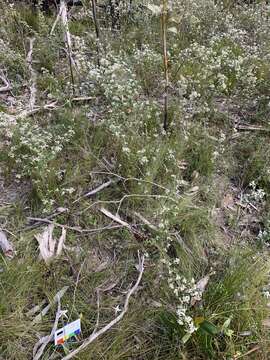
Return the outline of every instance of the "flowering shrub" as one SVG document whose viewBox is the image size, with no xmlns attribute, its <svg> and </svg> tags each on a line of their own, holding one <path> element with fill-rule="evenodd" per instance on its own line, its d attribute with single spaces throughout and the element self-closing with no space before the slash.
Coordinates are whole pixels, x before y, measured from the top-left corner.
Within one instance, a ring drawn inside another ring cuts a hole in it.
<svg viewBox="0 0 270 360">
<path fill-rule="evenodd" d="M 73 139 L 75 132 L 72 123 L 69 125 L 59 125 L 47 127 L 40 126 L 28 120 L 24 120 L 15 125 L 9 141 L 8 152 L 9 165 L 13 164 L 16 169 L 16 178 L 18 179 L 27 178 L 31 180 L 36 192 L 44 204 L 53 204 L 54 191 L 50 187 L 49 178 L 57 178 L 57 170 L 52 166 L 52 162 L 60 155 L 66 145 Z"/>
<path fill-rule="evenodd" d="M 172 261 L 168 260 L 164 260 L 164 262 L 168 268 L 168 279 L 167 279 L 169 287 L 175 299 L 176 307 L 175 313 L 177 318 L 177 322 L 179 326 L 184 326 L 186 332 L 191 334 L 197 330 L 194 322 L 192 316 L 190 316 L 191 312 L 191 307 L 192 301 L 200 301 L 202 297 L 202 293 L 200 289 L 197 288 L 194 279 L 187 280 L 184 276 L 179 274 L 179 268 L 176 267 L 180 262 L 180 258 L 177 258 Z"/>
</svg>

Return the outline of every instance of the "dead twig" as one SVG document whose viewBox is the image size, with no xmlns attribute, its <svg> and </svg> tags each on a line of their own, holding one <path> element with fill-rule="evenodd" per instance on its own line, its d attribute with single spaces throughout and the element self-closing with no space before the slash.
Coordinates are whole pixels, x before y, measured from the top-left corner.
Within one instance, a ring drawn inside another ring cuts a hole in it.
<svg viewBox="0 0 270 360">
<path fill-rule="evenodd" d="M 73 70 L 73 65 L 74 63 L 72 55 L 72 46 L 71 37 L 69 29 L 68 21 L 67 10 L 66 2 L 63 0 L 61 0 L 60 6 L 61 18 L 65 33 L 65 41 L 68 54 L 69 65 L 70 69 L 70 73 L 71 77 L 73 94 L 75 93 L 75 84 Z"/>
<path fill-rule="evenodd" d="M 13 258 L 14 254 L 13 246 L 12 245 L 8 240 L 4 232 L 0 230 L 0 248 L 3 252 L 6 257 Z"/>
<path fill-rule="evenodd" d="M 54 334 L 57 329 L 58 323 L 61 316 L 62 315 L 61 308 L 60 296 L 58 295 L 57 294 L 57 299 L 58 306 L 55 318 L 54 324 L 51 331 L 50 335 L 45 336 L 39 339 L 37 343 L 35 345 L 33 349 L 33 360 L 39 360 L 43 354 L 44 351 L 49 342 L 53 340 Z"/>
<path fill-rule="evenodd" d="M 44 260 L 47 264 L 55 257 L 59 256 L 61 254 L 66 236 L 66 229 L 62 227 L 62 233 L 58 241 L 57 250 L 56 247 L 57 239 L 53 236 L 54 224 L 49 224 L 44 230 L 44 231 L 40 233 L 35 235 L 35 237 L 39 244 L 40 256 L 40 258 Z"/>
<path fill-rule="evenodd" d="M 42 309 L 42 307 L 46 304 L 46 300 L 44 299 L 40 304 L 36 305 L 28 311 L 25 315 L 29 317 L 33 316 L 35 314 Z"/>
<path fill-rule="evenodd" d="M 122 319 L 127 312 L 128 311 L 130 298 L 136 291 L 141 281 L 144 270 L 144 256 L 140 257 L 140 255 L 138 255 L 139 260 L 139 264 L 138 268 L 139 274 L 136 282 L 134 285 L 127 293 L 124 305 L 124 307 L 120 314 L 116 317 L 110 322 L 99 330 L 94 329 L 94 330 L 90 336 L 76 349 L 70 353 L 66 356 L 61 359 L 63 360 L 68 360 L 74 357 L 80 352 L 87 347 L 99 337 L 105 333 L 118 323 L 118 322 L 122 320 Z"/>
<path fill-rule="evenodd" d="M 260 351 L 260 346 L 257 346 L 253 348 L 247 352 L 238 356 L 236 356 L 235 355 L 234 360 L 237 360 L 241 358 L 246 357 L 246 356 L 258 351 L 259 349 Z"/>
<path fill-rule="evenodd" d="M 128 227 L 126 228 L 131 229 L 131 225 L 121 219 L 118 214 L 114 215 L 108 210 L 102 207 L 102 208 L 99 209 L 102 214 L 103 212 L 103 214 L 111 219 L 116 222 L 122 225 L 123 226 Z"/>
<path fill-rule="evenodd" d="M 35 106 L 36 100 L 37 89 L 36 88 L 37 75 L 32 65 L 32 61 L 33 47 L 35 40 L 35 38 L 29 38 L 29 49 L 26 60 L 28 65 L 28 67 L 30 74 L 30 93 L 29 106 L 30 110 L 33 110 Z"/>
<path fill-rule="evenodd" d="M 34 109 L 30 109 L 28 108 L 24 110 L 19 113 L 14 115 L 6 114 L 1 114 L 5 120 L 11 124 L 16 124 L 18 120 L 24 119 L 37 113 L 44 110 L 52 110 L 56 109 L 56 102 L 52 102 L 52 103 L 45 104 L 44 106 L 36 107 Z"/>
<path fill-rule="evenodd" d="M 254 125 L 242 124 L 237 124 L 235 128 L 238 130 L 249 131 L 262 131 L 269 132 L 270 130 L 269 128 L 267 128 L 257 125 L 258 126 Z"/>
<path fill-rule="evenodd" d="M 61 20 L 64 30 L 64 38 L 68 57 L 70 70 L 70 73 L 72 85 L 73 95 L 75 92 L 75 86 L 73 70 L 73 64 L 75 64 L 72 55 L 72 45 L 68 22 L 68 15 L 66 2 L 63 0 L 61 0 L 60 3 L 59 11 L 51 29 L 50 34 L 51 35 L 53 34 L 56 26 L 59 21 Z"/>
<path fill-rule="evenodd" d="M 28 217 L 27 219 L 31 221 L 35 221 L 41 224 L 43 223 L 52 224 L 55 226 L 75 231 L 82 234 L 85 233 L 96 233 L 107 230 L 117 229 L 125 227 L 127 225 L 121 225 L 107 226 L 99 228 L 89 229 L 82 229 L 78 227 L 74 227 L 58 223 L 50 220 L 46 218 L 42 218 Z M 140 225 L 142 224 L 137 224 Z"/>
<path fill-rule="evenodd" d="M 100 33 L 99 24 L 97 16 L 96 4 L 96 0 L 91 0 L 92 8 L 92 14 L 94 22 L 96 35 L 96 43 L 97 57 L 97 61 L 99 67 L 100 65 L 100 48 L 99 50 Z"/>
<path fill-rule="evenodd" d="M 40 322 L 45 315 L 47 314 L 51 307 L 52 306 L 56 303 L 57 303 L 58 299 L 61 299 L 64 295 L 68 289 L 68 286 L 64 286 L 54 297 L 51 303 L 49 304 L 33 319 L 32 324 L 32 325 Z"/>
<path fill-rule="evenodd" d="M 167 41 L 167 25 L 168 9 L 168 5 L 167 0 L 162 0 L 162 8 L 161 19 L 162 37 L 163 59 L 164 73 L 165 81 L 164 98 L 164 102 L 163 127 L 166 132 L 168 129 L 168 101 L 169 79 L 168 62 Z"/>
<path fill-rule="evenodd" d="M 86 96 L 84 97 L 76 97 L 71 99 L 72 102 L 82 102 L 92 100 L 96 98 L 90 96 Z"/>
<path fill-rule="evenodd" d="M 139 213 L 137 212 L 133 212 L 134 215 L 139 219 L 146 225 L 151 229 L 155 231 L 159 231 L 159 230 L 156 226 L 152 224 L 145 218 Z"/>
<path fill-rule="evenodd" d="M 0 72 L 0 77 L 1 81 L 5 84 L 4 85 L 3 87 L 0 87 L 0 93 L 3 92 L 5 92 L 11 90 L 12 88 L 9 81 L 7 79 L 4 75 L 3 71 Z"/>
<path fill-rule="evenodd" d="M 71 309 L 70 314 L 68 320 L 69 322 L 71 317 L 72 316 L 75 304 L 77 288 L 78 288 L 79 281 L 81 273 L 85 263 L 86 259 L 85 258 L 80 267 L 80 269 L 77 275 L 76 280 L 75 286 L 73 294 L 73 300 Z"/>
<path fill-rule="evenodd" d="M 89 197 L 94 195 L 99 192 L 108 187 L 112 184 L 116 182 L 116 180 L 111 180 L 110 178 L 110 180 L 100 185 L 96 188 L 87 193 L 80 197 L 76 199 L 73 203 L 76 203 L 82 199 L 86 197 Z"/>
</svg>

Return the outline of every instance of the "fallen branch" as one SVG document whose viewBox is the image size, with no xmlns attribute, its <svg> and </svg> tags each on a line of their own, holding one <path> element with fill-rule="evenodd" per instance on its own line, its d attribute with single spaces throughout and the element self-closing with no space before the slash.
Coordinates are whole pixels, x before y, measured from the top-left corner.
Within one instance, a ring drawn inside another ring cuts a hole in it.
<svg viewBox="0 0 270 360">
<path fill-rule="evenodd" d="M 115 180 L 110 180 L 102 184 L 96 188 L 85 194 L 74 201 L 73 203 L 77 203 L 79 201 L 83 198 L 92 196 L 99 192 L 108 187 L 112 184 L 116 182 Z"/>
<path fill-rule="evenodd" d="M 42 309 L 42 307 L 46 304 L 46 300 L 44 299 L 40 304 L 36 305 L 28 311 L 25 315 L 29 317 L 33 316 L 35 314 Z"/>
<path fill-rule="evenodd" d="M 96 43 L 97 57 L 97 61 L 99 68 L 100 66 L 100 50 L 99 46 L 100 38 L 100 33 L 99 24 L 97 16 L 96 4 L 96 0 L 91 0 L 92 8 L 92 14 L 94 22 L 96 35 Z"/>
<path fill-rule="evenodd" d="M 0 230 L 0 248 L 3 252 L 6 257 L 13 258 L 14 254 L 13 246 L 11 244 L 8 240 L 4 232 Z"/>
<path fill-rule="evenodd" d="M 12 88 L 9 81 L 8 81 L 4 75 L 3 71 L 2 70 L 0 76 L 1 81 L 5 84 L 3 87 L 0 87 L 0 92 L 5 92 L 11 90 Z"/>
<path fill-rule="evenodd" d="M 72 45 L 68 22 L 67 9 L 66 2 L 63 0 L 61 0 L 60 5 L 59 14 L 58 14 L 61 19 L 65 34 L 65 42 L 68 55 L 69 64 L 70 70 L 71 79 L 72 83 L 72 88 L 74 94 L 75 91 L 75 84 L 74 80 L 73 67 L 74 61 L 72 57 Z"/>
<path fill-rule="evenodd" d="M 66 236 L 66 230 L 63 226 L 62 229 L 62 233 L 58 241 L 57 250 L 56 247 L 57 239 L 53 236 L 54 224 L 49 224 L 44 230 L 43 232 L 35 235 L 35 237 L 39 244 L 40 256 L 40 258 L 44 260 L 47 264 L 55 257 L 59 256 L 61 254 Z"/>
<path fill-rule="evenodd" d="M 68 288 L 68 286 L 64 286 L 54 297 L 51 303 L 46 306 L 40 313 L 40 314 L 35 317 L 32 322 L 32 325 L 40 322 L 45 315 L 47 314 L 51 307 L 52 306 L 56 303 L 57 303 L 58 299 L 61 299 L 66 292 Z"/>
<path fill-rule="evenodd" d="M 118 323 L 124 316 L 127 313 L 129 305 L 130 298 L 136 291 L 141 281 L 144 270 L 144 258 L 142 255 L 142 259 L 139 255 L 139 264 L 138 268 L 139 274 L 136 282 L 134 285 L 127 293 L 123 309 L 119 315 L 106 325 L 104 327 L 97 331 L 95 327 L 95 329 L 89 337 L 76 349 L 70 353 L 66 356 L 61 359 L 63 360 L 68 360 L 76 356 L 76 355 L 87 347 L 99 337 L 105 333 Z"/>
<path fill-rule="evenodd" d="M 164 93 L 163 124 L 163 128 L 167 133 L 168 127 L 168 104 L 169 76 L 168 61 L 167 40 L 167 33 L 168 11 L 168 0 L 163 0 L 162 3 L 161 23 L 162 33 L 162 38 L 163 60 L 165 86 Z"/>
<path fill-rule="evenodd" d="M 257 125 L 258 126 L 254 125 L 242 124 L 238 124 L 234 127 L 238 130 L 249 131 L 264 131 L 269 132 L 270 130 L 269 128 L 267 128 Z"/>
<path fill-rule="evenodd" d="M 73 94 L 75 91 L 75 85 L 74 80 L 73 67 L 74 61 L 72 55 L 72 46 L 71 37 L 68 24 L 67 7 L 65 0 L 61 0 L 60 5 L 59 11 L 51 29 L 50 34 L 51 35 L 52 35 L 59 20 L 61 19 L 65 34 L 65 43 L 69 61 L 70 72 L 73 90 Z"/>
<path fill-rule="evenodd" d="M 37 76 L 35 70 L 33 69 L 32 62 L 33 45 L 35 40 L 35 38 L 30 38 L 29 41 L 29 51 L 27 55 L 26 61 L 27 61 L 30 74 L 30 79 L 31 77 L 30 84 L 30 92 L 29 107 L 32 111 L 34 109 L 36 101 L 36 97 L 37 91 L 36 86 Z"/>
<path fill-rule="evenodd" d="M 56 211 L 49 215 L 46 219 L 50 220 L 61 214 L 66 213 L 64 212 L 68 212 L 68 210 L 69 209 L 60 207 L 56 209 Z M 41 222 L 37 222 L 33 225 L 28 226 L 24 229 L 26 230 L 29 230 L 37 227 L 43 224 L 44 223 L 42 220 Z"/>
<path fill-rule="evenodd" d="M 9 123 L 10 125 L 14 124 L 15 125 L 19 119 L 20 120 L 26 118 L 35 114 L 41 111 L 46 110 L 52 110 L 56 109 L 56 102 L 51 102 L 53 103 L 45 104 L 44 106 L 36 107 L 33 109 L 26 109 L 17 114 L 13 115 L 2 113 L 1 114 L 2 119 Z"/>
<path fill-rule="evenodd" d="M 61 308 L 60 296 L 58 294 L 57 297 L 58 306 L 55 318 L 54 324 L 51 331 L 50 335 L 45 336 L 39 339 L 37 343 L 35 345 L 33 349 L 33 360 L 39 360 L 41 356 L 42 356 L 45 349 L 49 342 L 50 342 L 53 340 L 54 334 L 57 329 L 58 323 L 61 316 L 62 315 Z"/>
<path fill-rule="evenodd" d="M 253 348 L 247 352 L 238 356 L 236 356 L 232 359 L 237 360 L 241 358 L 246 357 L 246 356 L 258 351 L 259 349 L 260 351 L 260 346 L 257 346 Z"/>
<path fill-rule="evenodd" d="M 95 98 L 90 96 L 86 96 L 84 97 L 76 97 L 71 99 L 72 102 L 80 102 L 87 101 L 95 99 Z"/>
<path fill-rule="evenodd" d="M 131 229 L 131 225 L 130 225 L 126 222 L 121 219 L 118 214 L 114 215 L 108 210 L 102 207 L 102 208 L 99 209 L 102 214 L 103 212 L 103 214 L 111 219 L 116 222 L 130 229 Z"/>
<path fill-rule="evenodd" d="M 31 221 L 35 221 L 41 224 L 42 223 L 52 224 L 55 226 L 67 229 L 81 233 L 81 234 L 86 233 L 97 233 L 102 231 L 114 229 L 118 229 L 127 226 L 125 225 L 121 225 L 107 226 L 99 228 L 89 229 L 82 229 L 78 227 L 74 227 L 63 224 L 58 223 L 50 220 L 46 218 L 42 218 L 28 217 L 27 219 Z M 137 224 L 140 225 L 142 224 Z"/>
<path fill-rule="evenodd" d="M 155 231 L 159 231 L 159 230 L 156 226 L 152 224 L 145 218 L 139 213 L 137 212 L 133 212 L 134 215 L 139 219 L 146 225 L 151 229 Z"/>
</svg>

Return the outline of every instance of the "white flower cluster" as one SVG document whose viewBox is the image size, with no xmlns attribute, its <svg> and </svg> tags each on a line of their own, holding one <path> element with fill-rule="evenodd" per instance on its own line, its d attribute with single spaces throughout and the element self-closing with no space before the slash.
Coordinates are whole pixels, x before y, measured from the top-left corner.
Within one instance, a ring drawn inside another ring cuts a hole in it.
<svg viewBox="0 0 270 360">
<path fill-rule="evenodd" d="M 41 127 L 36 124 L 33 124 L 27 121 L 25 121 L 17 125 L 12 135 L 11 144 L 9 151 L 9 157 L 14 160 L 14 161 L 22 173 L 19 174 L 28 176 L 36 172 L 45 175 L 49 170 L 48 163 L 53 159 L 62 151 L 64 144 L 68 143 L 74 135 L 74 131 L 71 127 L 62 129 L 63 132 L 53 132 Z"/>
<path fill-rule="evenodd" d="M 270 221 L 268 221 L 264 224 L 264 228 L 259 230 L 258 237 L 259 240 L 265 245 L 269 247 L 270 245 Z"/>
<path fill-rule="evenodd" d="M 201 290 L 196 287 L 195 281 L 193 278 L 189 280 L 183 276 L 179 274 L 179 269 L 176 268 L 179 263 L 181 259 L 177 258 L 172 261 L 170 260 L 164 260 L 163 262 L 167 265 L 168 269 L 168 284 L 176 300 L 176 309 L 175 313 L 177 317 L 177 321 L 180 326 L 184 326 L 186 331 L 189 333 L 192 333 L 197 330 L 197 328 L 194 323 L 193 318 L 189 314 L 190 309 L 192 301 L 196 302 L 201 300 L 202 296 Z"/>
<path fill-rule="evenodd" d="M 243 200 L 249 202 L 256 204 L 257 203 L 261 203 L 264 199 L 266 194 L 264 190 L 258 187 L 255 181 L 252 181 L 249 185 L 250 191 L 246 194 L 244 196 Z"/>
</svg>

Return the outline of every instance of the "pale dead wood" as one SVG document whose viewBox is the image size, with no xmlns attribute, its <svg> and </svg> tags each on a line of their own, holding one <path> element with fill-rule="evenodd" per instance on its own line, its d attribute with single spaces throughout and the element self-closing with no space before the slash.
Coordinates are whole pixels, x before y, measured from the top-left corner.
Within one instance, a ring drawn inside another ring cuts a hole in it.
<svg viewBox="0 0 270 360">
<path fill-rule="evenodd" d="M 76 97 L 71 99 L 72 102 L 80 102 L 87 101 L 95 99 L 95 98 L 90 96 L 86 96 L 84 97 Z"/>
<path fill-rule="evenodd" d="M 269 132 L 270 130 L 269 128 L 267 128 L 257 125 L 258 126 L 254 125 L 238 124 L 237 125 L 235 128 L 238 130 L 253 131 L 264 131 Z"/>
<path fill-rule="evenodd" d="M 232 359 L 237 360 L 241 358 L 246 357 L 246 356 L 251 354 L 260 350 L 260 346 L 257 346 L 253 348 L 247 352 L 238 356 L 236 356 Z"/>
<path fill-rule="evenodd" d="M 103 212 L 103 214 L 111 219 L 116 222 L 130 229 L 131 229 L 131 226 L 126 222 L 121 219 L 118 214 L 115 215 L 113 214 L 108 210 L 102 207 L 102 208 L 99 209 L 102 214 Z"/>
<path fill-rule="evenodd" d="M 55 28 L 61 17 L 61 15 L 62 9 L 60 5 L 60 8 L 55 20 L 51 29 L 50 34 L 51 35 L 53 35 Z"/>
<path fill-rule="evenodd" d="M 100 65 L 100 50 L 99 46 L 100 36 L 100 31 L 99 24 L 97 16 L 96 1 L 97 0 L 91 0 L 92 8 L 92 14 L 94 22 L 96 35 L 96 41 L 97 57 L 97 61 L 99 67 Z"/>
<path fill-rule="evenodd" d="M 65 33 L 65 41 L 68 54 L 69 63 L 71 79 L 73 87 L 73 94 L 75 91 L 75 87 L 74 89 L 75 84 L 74 80 L 73 67 L 74 61 L 72 55 L 72 46 L 71 37 L 69 29 L 67 12 L 67 8 L 66 4 L 64 0 L 61 0 L 60 7 L 61 14 L 61 18 Z"/>
<path fill-rule="evenodd" d="M 35 38 L 29 38 L 29 49 L 26 60 L 30 74 L 30 93 L 29 106 L 30 110 L 33 110 L 35 106 L 36 100 L 37 88 L 36 90 L 37 75 L 32 65 L 33 59 L 32 61 L 33 47 L 35 40 Z"/>
<path fill-rule="evenodd" d="M 33 349 L 33 360 L 39 360 L 43 354 L 44 351 L 47 345 L 53 340 L 55 331 L 57 330 L 58 323 L 62 313 L 61 310 L 61 306 L 60 297 L 58 294 L 56 299 L 58 304 L 57 310 L 53 327 L 52 328 L 50 335 L 45 336 L 39 339 L 37 343 L 35 345 Z"/>
<path fill-rule="evenodd" d="M 40 258 L 44 260 L 47 264 L 55 257 L 59 256 L 61 254 L 66 236 L 66 230 L 63 226 L 62 229 L 62 233 L 58 241 L 57 250 L 56 248 L 57 240 L 53 235 L 54 228 L 54 224 L 52 223 L 47 226 L 41 233 L 35 235 L 35 237 L 39 244 L 40 256 Z"/>
<path fill-rule="evenodd" d="M 74 203 L 76 203 L 82 199 L 86 197 L 89 197 L 94 195 L 106 188 L 110 186 L 112 184 L 116 182 L 115 180 L 110 180 L 100 185 L 94 189 L 80 197 L 73 202 Z"/>
<path fill-rule="evenodd" d="M 76 214 L 81 214 L 86 211 L 100 204 L 118 204 L 117 214 L 118 214 L 123 203 L 126 199 L 131 198 L 153 199 L 160 199 L 169 200 L 172 202 L 177 203 L 177 201 L 173 198 L 169 196 L 165 195 L 147 194 L 126 194 L 119 200 L 99 200 L 93 203 L 85 208 Z"/>
<path fill-rule="evenodd" d="M 158 228 L 154 225 L 152 224 L 145 218 L 139 213 L 137 212 L 133 212 L 134 215 L 139 219 L 146 225 L 151 229 L 155 231 L 158 231 Z"/>
<path fill-rule="evenodd" d="M 35 235 L 35 237 L 39 244 L 40 257 L 45 260 L 45 261 L 48 265 L 50 259 L 54 256 L 54 251 L 56 243 L 56 241 L 53 237 L 54 224 L 49 224 L 44 230 L 43 232 Z"/>
<path fill-rule="evenodd" d="M 42 319 L 48 312 L 52 306 L 56 303 L 57 303 L 58 299 L 61 299 L 64 295 L 68 289 L 68 286 L 64 286 L 54 297 L 51 303 L 49 304 L 33 319 L 32 324 L 32 325 L 40 322 Z"/>
<path fill-rule="evenodd" d="M 141 281 L 144 270 L 144 257 L 139 255 L 139 264 L 138 268 L 139 274 L 136 282 L 134 285 L 127 293 L 124 305 L 124 307 L 120 314 L 110 322 L 99 330 L 97 331 L 94 330 L 90 336 L 76 349 L 70 353 L 66 356 L 61 359 L 63 360 L 68 360 L 74 357 L 80 352 L 86 348 L 99 337 L 105 333 L 118 323 L 120 321 L 121 321 L 124 316 L 127 312 L 128 311 L 130 298 L 136 291 Z"/>
<path fill-rule="evenodd" d="M 168 0 L 162 0 L 162 11 L 161 16 L 162 38 L 163 57 L 164 75 L 165 79 L 164 100 L 164 104 L 163 123 L 163 127 L 166 132 L 168 129 L 168 101 L 169 79 L 168 61 L 167 40 L 167 28 L 168 6 Z"/>
<path fill-rule="evenodd" d="M 75 305 L 76 295 L 78 286 L 81 273 L 85 263 L 86 259 L 85 258 L 80 267 L 80 269 L 77 275 L 76 280 L 76 281 L 73 294 L 73 300 L 70 313 L 68 320 L 69 322 L 71 317 L 72 316 Z"/>
<path fill-rule="evenodd" d="M 39 218 L 31 217 L 27 217 L 27 219 L 31 221 L 35 221 L 41 224 L 42 223 L 52 224 L 58 227 L 59 227 L 72 230 L 82 234 L 85 233 L 96 233 L 107 230 L 117 229 L 125 227 L 127 225 L 116 225 L 110 226 L 112 225 L 101 227 L 102 228 L 86 229 L 82 229 L 78 227 L 74 227 L 63 224 L 58 223 L 50 220 L 46 218 Z"/>
<path fill-rule="evenodd" d="M 0 249 L 3 251 L 4 255 L 10 258 L 13 258 L 14 254 L 14 252 L 12 244 L 8 240 L 6 234 L 2 231 L 0 229 Z"/>
<path fill-rule="evenodd" d="M 62 233 L 58 241 L 58 245 L 56 253 L 56 256 L 58 256 L 62 253 L 63 245 L 64 247 L 64 242 L 66 238 L 66 229 L 64 228 L 62 228 Z"/>
<path fill-rule="evenodd" d="M 61 20 L 63 26 L 64 32 L 64 38 L 69 62 L 70 72 L 73 89 L 73 93 L 75 92 L 74 85 L 75 85 L 74 81 L 73 66 L 75 63 L 73 59 L 72 52 L 72 46 L 71 35 L 69 30 L 68 19 L 68 14 L 66 2 L 63 0 L 61 0 L 60 3 L 59 11 L 51 29 L 50 34 L 51 35 L 53 34 L 56 26 L 59 21 Z"/>
<path fill-rule="evenodd" d="M 28 311 L 25 315 L 29 317 L 32 316 L 42 309 L 42 307 L 46 304 L 46 300 L 44 299 L 40 304 L 36 305 Z"/>
<path fill-rule="evenodd" d="M 109 171 L 92 171 L 91 174 L 101 174 L 109 176 L 114 176 L 118 178 L 119 180 L 123 180 L 123 182 L 135 181 L 139 183 L 143 183 L 150 184 L 156 187 L 166 191 L 166 192 L 170 192 L 171 191 L 167 188 L 157 183 L 150 181 L 134 177 L 124 177 L 116 173 Z"/>
<path fill-rule="evenodd" d="M 63 213 L 68 212 L 68 210 L 69 209 L 60 207 L 55 210 L 57 211 L 55 211 L 46 218 L 46 219 L 50 220 Z M 37 222 L 33 225 L 27 226 L 27 227 L 23 229 L 25 230 L 29 230 L 37 227 L 43 224 L 44 222 L 40 221 L 42 222 Z"/>
<path fill-rule="evenodd" d="M 4 85 L 3 87 L 0 87 L 0 92 L 5 92 L 11 90 L 12 88 L 9 81 L 8 80 L 4 75 L 3 71 L 1 71 L 0 73 L 0 77 L 1 81 L 5 84 Z"/>
<path fill-rule="evenodd" d="M 55 110 L 56 108 L 56 102 L 52 102 L 52 103 L 45 104 L 44 106 L 35 107 L 34 109 L 30 109 L 28 108 L 24 110 L 23 110 L 17 114 L 13 115 L 7 114 L 1 114 L 6 121 L 9 122 L 10 125 L 15 125 L 19 119 L 20 120 L 26 118 L 35 114 L 41 111 L 46 110 L 50 110 L 48 111 Z"/>
</svg>

